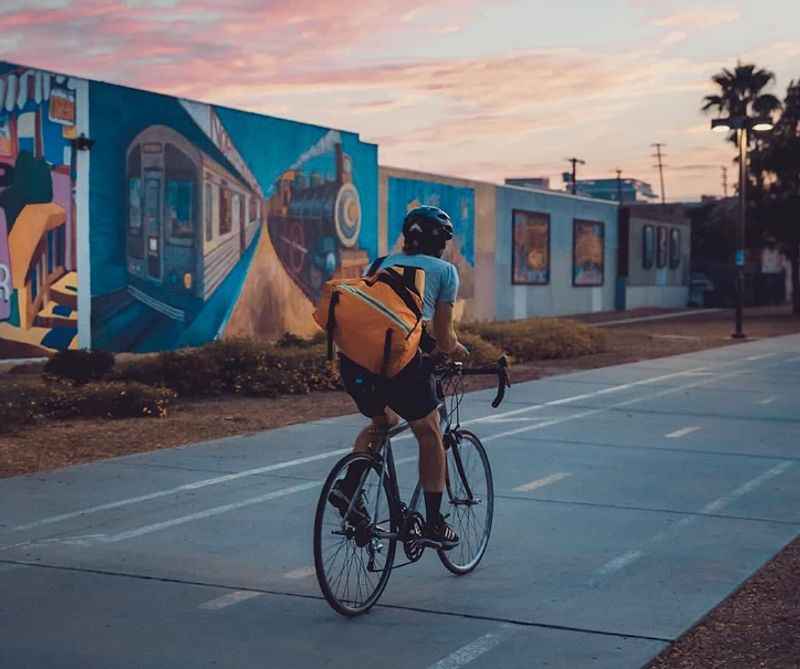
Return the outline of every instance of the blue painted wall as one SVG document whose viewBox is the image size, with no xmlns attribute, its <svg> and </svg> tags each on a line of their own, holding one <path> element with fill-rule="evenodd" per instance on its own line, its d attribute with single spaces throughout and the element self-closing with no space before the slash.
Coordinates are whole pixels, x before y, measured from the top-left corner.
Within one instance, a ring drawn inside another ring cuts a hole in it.
<svg viewBox="0 0 800 669">
<path fill-rule="evenodd" d="M 615 308 L 615 293 L 617 246 L 617 206 L 613 204 L 558 194 L 508 187 L 498 187 L 496 197 L 496 269 L 497 273 L 496 296 L 496 319 L 503 320 L 543 315 L 559 315 L 611 310 Z M 512 285 L 512 214 L 514 209 L 550 214 L 551 255 L 550 282 L 546 285 Z M 605 227 L 604 284 L 599 287 L 573 286 L 573 223 L 575 219 L 603 222 Z"/>
</svg>

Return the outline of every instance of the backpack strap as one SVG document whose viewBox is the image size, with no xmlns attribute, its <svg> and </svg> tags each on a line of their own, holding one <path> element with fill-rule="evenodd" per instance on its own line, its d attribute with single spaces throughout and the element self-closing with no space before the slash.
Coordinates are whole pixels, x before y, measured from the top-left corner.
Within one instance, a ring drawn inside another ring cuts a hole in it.
<svg viewBox="0 0 800 669">
<path fill-rule="evenodd" d="M 382 370 L 382 374 L 385 378 L 388 373 L 388 369 L 390 360 L 391 350 L 391 345 L 393 333 L 392 329 L 387 329 L 385 338 Z"/>
<path fill-rule="evenodd" d="M 375 274 L 379 270 L 382 263 L 388 256 L 383 256 L 377 258 L 372 262 L 367 271 L 367 276 L 371 276 Z"/>
<path fill-rule="evenodd" d="M 418 320 L 422 318 L 422 313 L 419 307 L 408 292 L 412 291 L 414 294 L 418 295 L 415 285 L 412 280 L 411 289 L 408 284 L 394 268 L 388 268 L 377 277 L 376 281 L 388 284 L 401 299 Z M 415 271 L 415 267 L 410 269 Z"/>
<path fill-rule="evenodd" d="M 327 340 L 327 352 L 329 361 L 333 361 L 334 351 L 334 344 L 333 337 L 336 324 L 335 315 L 335 308 L 339 301 L 340 296 L 338 291 L 334 291 L 329 302 L 328 315 L 326 326 Z"/>
</svg>

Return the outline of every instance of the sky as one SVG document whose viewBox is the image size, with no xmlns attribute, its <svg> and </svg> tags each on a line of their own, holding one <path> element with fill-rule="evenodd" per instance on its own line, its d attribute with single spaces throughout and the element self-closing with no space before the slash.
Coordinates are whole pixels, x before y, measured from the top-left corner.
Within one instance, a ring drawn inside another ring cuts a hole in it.
<svg viewBox="0 0 800 669">
<path fill-rule="evenodd" d="M 570 156 L 584 159 L 578 178 L 613 178 L 619 168 L 624 176 L 649 181 L 659 192 L 659 180 L 651 143 L 665 143 L 665 186 L 667 201 L 696 200 L 703 194 L 722 195 L 721 166 L 729 166 L 729 181 L 735 180 L 734 147 L 709 129 L 709 116 L 699 112 L 703 95 L 715 92 L 709 77 L 740 60 L 774 71 L 777 82 L 768 90 L 783 99 L 789 80 L 800 79 L 800 3 L 795 0 L 559 0 L 493 0 L 487 3 L 470 0 L 183 0 L 0 0 L 0 59 L 360 133 L 362 140 L 378 143 L 380 164 L 497 182 L 509 177 L 546 176 L 557 189 Z"/>
</svg>

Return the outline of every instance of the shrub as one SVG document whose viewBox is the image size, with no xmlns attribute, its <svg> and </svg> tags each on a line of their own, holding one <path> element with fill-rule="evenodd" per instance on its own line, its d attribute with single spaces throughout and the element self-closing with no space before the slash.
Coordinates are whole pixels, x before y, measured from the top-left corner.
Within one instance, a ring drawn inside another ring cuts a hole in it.
<svg viewBox="0 0 800 669">
<path fill-rule="evenodd" d="M 535 318 L 519 321 L 465 324 L 462 329 L 479 335 L 509 353 L 520 362 L 532 361 L 544 359 L 569 358 L 601 352 L 606 348 L 605 333 L 600 329 L 571 320 L 550 318 Z"/>
<path fill-rule="evenodd" d="M 100 380 L 109 374 L 113 368 L 115 361 L 113 353 L 104 351 L 80 349 L 59 351 L 48 361 L 43 370 L 43 375 L 47 378 L 63 379 L 71 381 L 76 385 L 81 385 L 87 383 L 91 380 Z"/>
<path fill-rule="evenodd" d="M 503 354 L 503 350 L 474 332 L 467 331 L 459 333 L 458 338 L 470 351 L 470 357 L 466 364 L 479 366 L 484 365 L 493 365 Z"/>
<path fill-rule="evenodd" d="M 0 432 L 9 431 L 39 419 L 61 419 L 85 417 L 104 417 L 113 418 L 136 417 L 163 417 L 175 396 L 174 392 L 165 388 L 156 388 L 141 384 L 114 381 L 89 383 L 76 386 L 61 384 L 12 384 L 4 388 L 3 394 L 0 398 Z"/>
<path fill-rule="evenodd" d="M 279 348 L 311 348 L 327 342 L 327 336 L 325 332 L 320 331 L 310 338 L 304 338 L 289 332 L 284 333 L 275 343 L 275 346 Z"/>
</svg>

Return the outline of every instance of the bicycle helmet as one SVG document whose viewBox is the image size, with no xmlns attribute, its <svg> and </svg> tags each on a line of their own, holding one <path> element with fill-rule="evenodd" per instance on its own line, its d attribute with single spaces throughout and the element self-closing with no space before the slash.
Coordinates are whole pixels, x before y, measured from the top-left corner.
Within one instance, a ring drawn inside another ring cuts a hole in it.
<svg viewBox="0 0 800 669">
<path fill-rule="evenodd" d="M 405 241 L 404 250 L 408 253 L 419 253 L 441 257 L 447 241 L 453 238 L 454 228 L 451 220 L 448 214 L 438 207 L 426 205 L 414 208 L 406 214 L 402 229 Z"/>
</svg>

